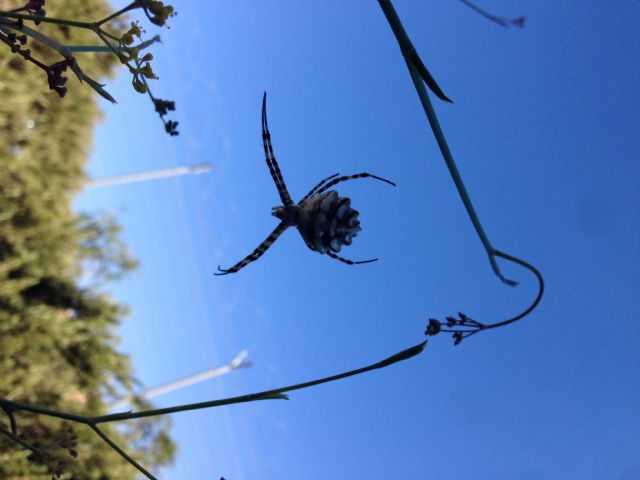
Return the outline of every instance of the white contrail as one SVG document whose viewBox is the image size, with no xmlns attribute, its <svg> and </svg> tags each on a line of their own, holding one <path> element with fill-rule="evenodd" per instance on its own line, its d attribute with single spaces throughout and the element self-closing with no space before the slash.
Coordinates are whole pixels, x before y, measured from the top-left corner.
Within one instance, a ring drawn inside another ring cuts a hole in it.
<svg viewBox="0 0 640 480">
<path fill-rule="evenodd" d="M 228 373 L 235 369 L 252 366 L 250 362 L 244 360 L 249 354 L 248 350 L 241 350 L 232 361 L 225 365 L 207 370 L 200 373 L 152 388 L 135 395 L 135 397 L 147 399 L 185 387 L 205 380 L 223 375 Z M 109 409 L 119 408 L 127 404 L 131 400 L 132 396 L 128 396 L 114 402 L 110 405 Z"/>
<path fill-rule="evenodd" d="M 91 179 L 85 183 L 85 188 L 93 188 L 139 182 L 163 178 L 194 174 L 202 174 L 211 171 L 212 167 L 210 163 L 204 163 L 192 166 L 184 166 L 136 173 L 116 176 L 107 177 L 99 179 Z"/>
</svg>

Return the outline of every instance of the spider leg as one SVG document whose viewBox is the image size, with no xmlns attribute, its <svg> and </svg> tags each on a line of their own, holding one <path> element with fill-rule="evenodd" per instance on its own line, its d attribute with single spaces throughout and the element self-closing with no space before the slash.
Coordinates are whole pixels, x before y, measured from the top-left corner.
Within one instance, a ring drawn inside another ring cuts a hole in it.
<svg viewBox="0 0 640 480">
<path fill-rule="evenodd" d="M 307 200 L 321 187 L 328 181 L 334 178 L 340 174 L 338 173 L 335 174 L 330 176 L 326 178 L 321 181 L 316 185 L 299 201 L 299 206 L 303 206 L 306 201 Z"/>
<path fill-rule="evenodd" d="M 341 182 L 361 178 L 366 178 L 370 177 L 387 183 L 393 186 L 397 186 L 394 182 L 375 175 L 364 172 L 358 174 L 347 176 L 338 177 L 327 183 L 321 188 L 314 193 L 318 194 L 322 193 L 330 188 L 335 185 Z"/>
<path fill-rule="evenodd" d="M 266 91 L 263 96 L 262 111 L 262 135 L 264 151 L 267 164 L 271 175 L 277 188 L 279 195 L 284 206 L 292 204 L 293 202 L 288 192 L 279 167 L 274 155 L 272 146 L 270 133 L 268 129 L 266 106 Z"/>
<path fill-rule="evenodd" d="M 346 259 L 330 251 L 325 252 L 332 258 L 333 258 L 349 265 L 362 264 L 374 262 L 378 260 L 377 258 L 363 261 L 354 261 Z"/>
<path fill-rule="evenodd" d="M 250 254 L 231 268 L 227 269 L 223 269 L 218 266 L 219 273 L 215 273 L 215 275 L 224 275 L 237 272 L 238 271 L 250 263 L 260 258 L 275 241 L 289 226 L 285 222 L 281 222 L 261 244 Z"/>
</svg>

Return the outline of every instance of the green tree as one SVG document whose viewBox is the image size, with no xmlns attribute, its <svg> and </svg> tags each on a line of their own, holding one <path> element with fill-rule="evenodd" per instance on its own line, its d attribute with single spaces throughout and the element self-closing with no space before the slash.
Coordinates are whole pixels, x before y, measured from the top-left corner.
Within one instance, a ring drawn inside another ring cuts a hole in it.
<svg viewBox="0 0 640 480">
<path fill-rule="evenodd" d="M 111 400 L 132 391 L 135 385 L 129 358 L 118 351 L 117 326 L 128 310 L 102 290 L 105 283 L 119 278 L 136 264 L 118 237 L 119 227 L 112 217 L 73 213 L 70 203 L 85 181 L 84 168 L 91 148 L 92 128 L 99 116 L 94 93 L 77 82 L 69 82 L 70 94 L 62 99 L 43 84 L 40 71 L 6 49 L 0 49 L 0 238 L 0 372 L 2 397 L 81 414 L 96 415 L 105 413 Z M 61 460 L 67 464 L 65 478 L 100 479 L 135 479 L 136 471 L 88 428 L 68 425 L 58 420 L 16 411 L 14 415 L 20 437 L 40 448 L 46 458 L 41 458 L 3 436 L 0 440 L 0 479 L 49 478 Z M 176 449 L 168 434 L 168 419 L 150 418 L 122 425 L 104 427 L 107 434 L 148 466 L 155 467 L 169 463 Z M 68 0 L 47 5 L 48 14 L 77 18 L 95 18 L 108 13 L 108 3 L 102 0 Z M 97 78 L 109 75 L 114 64 L 112 56 L 89 53 L 82 56 L 83 69 Z M 91 41 L 91 33 L 50 25 L 40 25 L 51 37 L 64 38 L 69 45 Z M 33 42 L 39 56 L 53 63 L 57 60 L 50 51 Z M 10 8 L 18 3 L 0 0 L 0 9 Z M 8 415 L 0 423 L 9 429 Z M 70 453 L 78 453 L 78 458 L 72 461 Z"/>
</svg>

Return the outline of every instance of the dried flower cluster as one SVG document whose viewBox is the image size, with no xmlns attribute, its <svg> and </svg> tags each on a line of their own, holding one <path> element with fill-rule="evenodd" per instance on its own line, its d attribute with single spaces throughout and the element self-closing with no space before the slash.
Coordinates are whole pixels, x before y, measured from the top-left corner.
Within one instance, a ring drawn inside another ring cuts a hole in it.
<svg viewBox="0 0 640 480">
<path fill-rule="evenodd" d="M 433 318 L 430 319 L 425 333 L 428 336 L 434 336 L 442 332 L 453 333 L 454 345 L 461 344 L 462 340 L 486 328 L 487 326 L 472 319 L 460 311 L 458 314 L 459 318 L 451 317 L 452 316 L 446 317 L 446 323 Z M 442 327 L 446 324 L 446 328 Z"/>
<path fill-rule="evenodd" d="M 78 438 L 73 428 L 69 425 L 63 425 L 62 431 L 53 443 L 50 439 L 56 435 L 46 426 L 40 423 L 31 424 L 21 431 L 18 426 L 13 410 L 5 405 L 1 405 L 2 410 L 6 415 L 9 421 L 9 429 L 0 423 L 0 432 L 6 435 L 29 449 L 31 453 L 27 458 L 29 462 L 46 466 L 51 474 L 51 480 L 59 480 L 66 471 L 67 461 L 64 456 L 65 450 L 73 459 L 79 455 L 76 449 Z"/>
</svg>

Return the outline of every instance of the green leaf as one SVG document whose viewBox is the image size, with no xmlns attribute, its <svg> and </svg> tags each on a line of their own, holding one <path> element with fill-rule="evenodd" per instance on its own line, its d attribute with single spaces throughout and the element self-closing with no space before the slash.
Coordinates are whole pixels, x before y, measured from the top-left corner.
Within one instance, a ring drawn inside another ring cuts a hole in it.
<svg viewBox="0 0 640 480">
<path fill-rule="evenodd" d="M 85 74 L 84 79 L 90 87 L 104 98 L 115 104 L 118 102 L 103 88 L 104 85 L 97 82 L 90 77 Z"/>
</svg>

